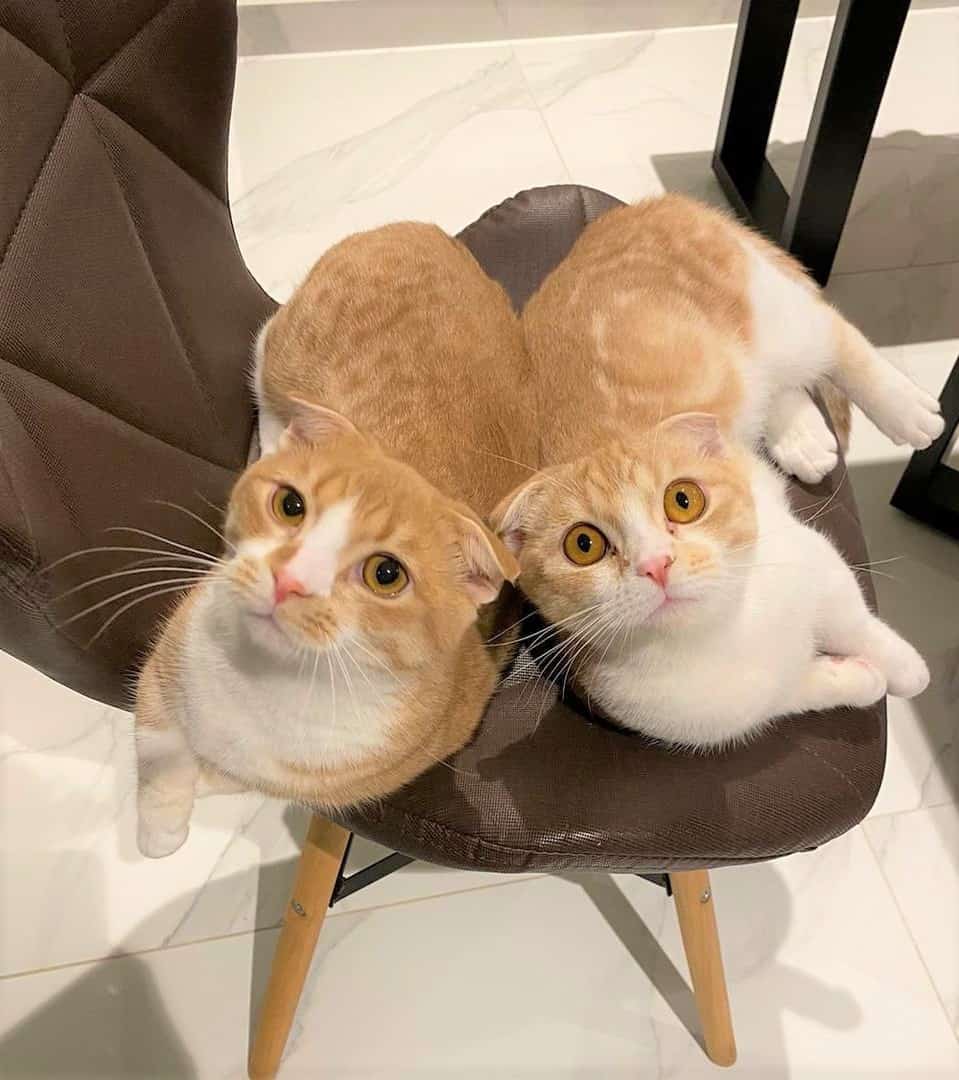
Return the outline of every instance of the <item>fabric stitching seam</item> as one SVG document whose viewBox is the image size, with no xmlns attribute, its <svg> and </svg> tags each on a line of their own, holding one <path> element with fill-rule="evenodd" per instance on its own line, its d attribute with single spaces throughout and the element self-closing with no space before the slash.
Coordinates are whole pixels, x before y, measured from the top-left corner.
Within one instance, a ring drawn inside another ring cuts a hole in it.
<svg viewBox="0 0 959 1080">
<path fill-rule="evenodd" d="M 0 25 L 0 31 L 25 50 L 45 67 L 50 72 L 63 82 L 70 86 L 71 91 L 74 89 L 72 83 L 55 67 L 44 57 L 23 40 L 4 27 Z"/>
<path fill-rule="evenodd" d="M 24 369 L 0 356 L 0 363 L 10 368 L 15 372 L 27 375 L 81 402 L 100 413 L 122 424 L 140 436 L 144 436 L 157 442 L 166 447 L 229 473 L 235 474 L 242 470 L 243 465 L 228 465 L 196 453 L 152 432 L 144 430 L 107 409 L 47 377 L 25 368 Z"/>
<path fill-rule="evenodd" d="M 71 87 L 75 87 L 77 74 L 76 69 L 71 42 L 62 10 L 61 0 L 55 0 L 55 5 L 61 28 L 67 53 L 67 57 Z"/>
<path fill-rule="evenodd" d="M 158 278 L 149 255 L 148 247 L 140 233 L 130 208 L 130 204 L 122 181 L 113 163 L 113 159 L 95 117 L 84 101 L 84 109 L 95 131 L 106 161 L 121 197 L 128 221 L 133 231 L 155 289 L 173 332 L 182 357 L 196 387 L 209 410 L 221 438 L 225 439 L 225 433 L 213 399 L 191 359 Z"/>
<path fill-rule="evenodd" d="M 100 108 L 107 112 L 126 128 L 138 136 L 183 175 L 191 181 L 206 195 L 213 199 L 219 208 L 229 205 L 211 188 L 196 177 L 168 153 L 160 147 L 142 131 L 93 94 L 86 91 L 80 91 L 76 96 L 87 101 L 92 101 Z"/>
<path fill-rule="evenodd" d="M 428 827 L 442 833 L 445 838 L 463 842 L 473 847 L 482 846 L 492 851 L 512 855 L 530 856 L 537 859 L 551 856 L 553 852 L 510 846 L 456 830 L 432 819 L 426 818 L 401 810 L 398 815 L 405 823 Z M 642 856 L 644 866 L 647 858 L 655 863 L 672 861 L 704 861 L 716 865 L 733 861 L 740 862 L 739 857 L 723 856 L 704 854 L 673 856 Z M 559 858 L 586 859 L 593 859 L 596 852 L 563 851 L 556 853 Z M 742 861 L 764 861 L 768 859 L 781 857 L 781 854 L 747 857 Z M 612 858 L 626 860 L 634 857 L 628 853 L 608 855 Z M 348 827 L 352 828 L 348 814 L 343 817 Z M 395 815 L 387 814 L 385 820 L 396 820 Z M 371 837 L 375 839 L 375 832 L 371 831 Z"/>
<path fill-rule="evenodd" d="M 118 58 L 120 54 L 138 38 L 146 29 L 178 0 L 167 0 L 163 5 L 156 11 L 138 28 L 127 38 L 107 57 L 101 63 L 84 81 L 83 86 L 77 87 L 78 91 L 82 91 L 112 63 Z"/>
<path fill-rule="evenodd" d="M 6 245 L 0 255 L 0 270 L 3 266 L 7 255 L 17 237 L 25 214 L 32 200 L 34 193 L 52 155 L 62 136 L 65 123 L 76 99 L 72 96 L 70 102 L 60 122 L 56 132 L 25 197 L 20 209 Z"/>
<path fill-rule="evenodd" d="M 0 439 L 0 468 L 3 472 L 21 517 L 28 531 L 32 555 L 32 563 L 30 573 L 39 564 L 39 552 L 35 540 L 34 532 L 30 518 L 14 483 L 13 478 L 5 464 L 2 439 Z M 13 581 L 12 577 L 7 579 Z"/>
</svg>

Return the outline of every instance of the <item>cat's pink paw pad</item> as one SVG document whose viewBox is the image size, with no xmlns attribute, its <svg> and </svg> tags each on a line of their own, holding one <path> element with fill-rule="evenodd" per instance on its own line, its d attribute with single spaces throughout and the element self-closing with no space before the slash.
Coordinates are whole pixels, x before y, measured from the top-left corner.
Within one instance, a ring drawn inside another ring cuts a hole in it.
<svg viewBox="0 0 959 1080">
<path fill-rule="evenodd" d="M 189 830 L 188 824 L 177 830 L 169 830 L 154 826 L 147 826 L 141 822 L 138 828 L 137 839 L 138 848 L 142 855 L 156 859 L 165 857 L 173 853 L 181 847 L 187 838 Z"/>
</svg>

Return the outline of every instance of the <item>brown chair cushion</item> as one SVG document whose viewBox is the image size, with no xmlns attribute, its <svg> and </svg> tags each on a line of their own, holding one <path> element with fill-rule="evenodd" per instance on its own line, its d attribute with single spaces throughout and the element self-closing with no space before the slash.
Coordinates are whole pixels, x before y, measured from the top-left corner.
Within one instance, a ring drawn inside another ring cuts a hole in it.
<svg viewBox="0 0 959 1080">
<path fill-rule="evenodd" d="M 78 549 L 101 545 L 158 546 L 147 537 L 102 531 L 108 526 L 131 526 L 213 553 L 218 539 L 202 523 L 150 500 L 171 500 L 216 523 L 206 499 L 220 503 L 247 457 L 253 421 L 245 377 L 253 335 L 274 306 L 248 274 L 236 247 L 225 197 L 225 156 L 234 61 L 234 0 L 137 0 L 105 6 L 97 0 L 0 0 L 0 475 L 0 647 L 80 692 L 113 704 L 127 705 L 130 680 L 171 598 L 135 605 L 90 644 L 114 605 L 67 624 L 71 615 L 117 591 L 115 580 L 54 603 L 55 596 L 133 559 L 125 553 L 94 553 L 44 569 Z M 410 854 L 448 865 L 510 871 L 569 867 L 655 870 L 761 859 L 818 844 L 850 827 L 866 813 L 880 781 L 884 754 L 884 709 L 816 715 L 790 720 L 747 748 L 713 757 L 680 755 L 589 721 L 562 704 L 528 665 L 500 690 L 473 744 L 391 798 L 347 819 L 358 832 Z M 553 187 L 524 193 L 493 209 L 462 236 L 520 307 L 589 221 L 616 201 L 587 188 Z M 815 490 L 793 488 L 799 505 L 839 492 L 819 521 L 857 562 L 866 554 L 843 470 Z"/>
<path fill-rule="evenodd" d="M 885 754 L 885 706 L 809 714 L 781 722 L 749 745 L 719 754 L 682 753 L 591 720 L 557 698 L 556 688 L 540 680 L 533 661 L 526 659 L 496 695 L 475 739 L 467 748 L 378 805 L 342 817 L 357 832 L 404 853 L 446 865 L 509 872 L 580 868 L 650 872 L 756 861 L 813 847 L 846 831 L 868 813 L 881 781 Z M 564 186 L 528 191 L 494 209 L 460 234 L 490 275 L 502 283 L 518 308 L 566 253 L 585 224 L 618 202 L 592 189 Z M 849 561 L 862 564 L 867 557 L 852 493 L 843 464 L 817 487 L 792 483 L 793 505 L 807 517 L 827 504 L 816 524 L 836 542 Z M 872 604 L 875 598 L 868 578 L 863 584 Z"/>
</svg>

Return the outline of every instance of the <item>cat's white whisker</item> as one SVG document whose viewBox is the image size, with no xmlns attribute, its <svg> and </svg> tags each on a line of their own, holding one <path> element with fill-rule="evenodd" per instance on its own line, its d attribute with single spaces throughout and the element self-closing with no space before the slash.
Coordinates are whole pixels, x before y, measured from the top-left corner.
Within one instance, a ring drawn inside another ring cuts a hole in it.
<svg viewBox="0 0 959 1080">
<path fill-rule="evenodd" d="M 126 532 L 144 536 L 157 541 L 171 545 L 175 548 L 202 558 L 214 560 L 218 558 L 204 551 L 152 532 L 134 527 L 122 526 L 112 526 L 105 529 L 106 532 Z"/>
<path fill-rule="evenodd" d="M 199 499 L 216 512 L 222 515 L 226 513 L 226 508 L 215 504 L 199 491 L 195 489 L 195 493 Z"/>
<path fill-rule="evenodd" d="M 358 662 L 350 651 L 345 642 L 341 642 L 340 645 L 348 661 L 352 663 L 355 668 L 365 681 L 371 693 L 375 695 L 381 708 L 386 709 L 387 705 L 382 693 L 372 680 L 362 665 Z"/>
<path fill-rule="evenodd" d="M 89 648 L 109 627 L 115 621 L 127 611 L 138 604 L 172 593 L 180 593 L 186 590 L 190 586 L 180 585 L 173 585 L 145 595 L 136 597 L 124 605 L 110 616 L 91 638 L 85 644 L 84 648 Z"/>
<path fill-rule="evenodd" d="M 65 627 L 82 618 L 108 605 L 133 594 L 157 588 L 158 584 L 166 586 L 174 586 L 184 589 L 197 584 L 200 579 L 189 577 L 183 577 L 160 583 L 153 581 L 139 584 L 104 599 L 71 616 L 58 624 L 58 629 Z"/>
<path fill-rule="evenodd" d="M 360 719 L 357 709 L 357 703 L 353 683 L 345 664 L 340 653 L 339 648 L 335 642 L 331 642 L 331 648 L 332 654 L 343 676 L 344 680 L 350 700 L 351 711 L 354 719 Z"/>
<path fill-rule="evenodd" d="M 332 731 L 336 729 L 338 717 L 337 700 L 334 671 L 330 652 L 328 649 L 325 654 L 329 671 L 331 694 L 331 711 L 332 715 L 330 727 Z"/>
<path fill-rule="evenodd" d="M 320 654 L 319 650 L 314 650 L 314 659 L 309 683 L 303 708 L 303 712 L 309 721 L 309 710 L 312 702 L 315 686 L 315 682 L 318 669 Z"/>
<path fill-rule="evenodd" d="M 35 574 L 40 575 L 48 573 L 63 564 L 82 556 L 98 553 L 127 553 L 150 554 L 166 558 L 205 564 L 211 566 L 224 561 L 212 556 L 205 555 L 201 558 L 187 555 L 166 549 L 157 549 L 131 546 L 99 545 L 72 552 L 37 570 Z"/>
<path fill-rule="evenodd" d="M 351 644 L 357 647 L 367 656 L 376 663 L 395 680 L 399 682 L 399 677 L 391 667 L 381 658 L 376 656 L 371 650 L 367 648 L 357 639 L 353 637 Z"/>
<path fill-rule="evenodd" d="M 158 499 L 152 499 L 150 502 L 177 510 L 187 515 L 209 530 L 214 535 L 235 552 L 235 545 L 225 537 L 225 535 L 202 517 L 189 509 L 177 503 L 168 500 Z"/>
<path fill-rule="evenodd" d="M 466 447 L 470 451 L 499 459 L 515 465 L 526 470 L 532 474 L 541 474 L 540 478 L 555 485 L 575 498 L 577 493 L 570 487 L 564 484 L 555 477 L 546 473 L 541 473 L 540 469 L 526 464 L 516 459 L 490 451 L 485 449 L 473 447 Z"/>
<path fill-rule="evenodd" d="M 160 565 L 162 566 L 144 566 L 133 569 L 129 568 L 98 576 L 71 588 L 53 598 L 51 602 L 59 602 L 67 597 L 99 583 L 117 578 L 148 573 L 171 572 L 199 577 L 206 577 L 209 571 L 197 568 L 193 569 L 181 566 Z"/>
</svg>

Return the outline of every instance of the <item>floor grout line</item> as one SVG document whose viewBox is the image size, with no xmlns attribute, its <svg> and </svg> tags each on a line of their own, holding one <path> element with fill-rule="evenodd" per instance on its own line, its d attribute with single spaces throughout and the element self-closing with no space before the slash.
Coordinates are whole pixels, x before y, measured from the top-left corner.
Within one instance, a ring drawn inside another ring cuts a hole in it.
<svg viewBox="0 0 959 1080">
<path fill-rule="evenodd" d="M 118 951 L 59 964 L 54 964 L 0 974 L 0 983 L 26 977 L 99 964 L 106 962 L 140 957 L 278 930 L 282 927 L 282 917 L 274 923 L 230 932 L 208 935 L 186 941 L 169 943 L 127 951 Z M 328 912 L 327 920 L 369 914 L 378 911 L 405 907 L 433 900 L 513 886 L 539 880 L 550 875 L 536 874 L 532 875 L 503 875 L 507 880 L 413 897 L 337 912 L 335 907 Z M 122 944 L 116 947 L 122 949 Z"/>
<path fill-rule="evenodd" d="M 894 266 L 871 267 L 859 269 L 843 270 L 836 270 L 830 276 L 829 285 L 839 279 L 879 273 L 894 273 L 911 270 L 920 270 L 948 266 L 959 266 L 959 259 L 952 258 L 936 261 L 912 263 Z"/>
<path fill-rule="evenodd" d="M 926 811 L 952 806 L 959 812 L 959 804 L 953 799 L 945 799 L 945 800 L 900 810 L 893 810 L 869 814 L 863 821 L 880 820 L 896 817 L 903 817 L 917 814 Z"/>
<path fill-rule="evenodd" d="M 547 136 L 557 155 L 559 161 L 565 173 L 567 182 L 573 184 L 572 171 L 560 148 L 546 113 L 534 91 L 525 66 L 516 51 L 515 44 L 510 44 L 510 51 L 521 74 L 523 82 L 527 89 L 530 99 L 539 115 Z"/>
</svg>

